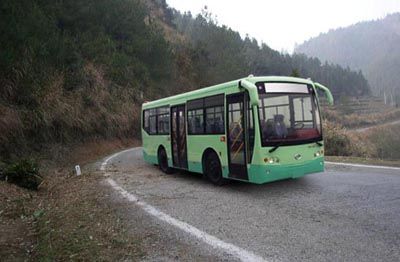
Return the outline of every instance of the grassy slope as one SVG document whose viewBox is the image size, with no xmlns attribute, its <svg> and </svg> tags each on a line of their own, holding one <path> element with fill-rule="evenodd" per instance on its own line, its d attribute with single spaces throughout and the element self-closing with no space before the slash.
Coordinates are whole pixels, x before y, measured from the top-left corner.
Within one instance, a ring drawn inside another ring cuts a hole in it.
<svg viewBox="0 0 400 262">
<path fill-rule="evenodd" d="M 362 22 L 350 26 L 329 31 L 311 39 L 298 46 L 295 51 L 320 58 L 323 61 L 327 60 L 345 66 L 356 69 L 361 69 L 365 74 L 372 87 L 375 94 L 382 96 L 385 89 L 387 94 L 391 93 L 397 97 L 397 103 L 400 103 L 400 90 L 397 84 L 400 79 L 400 65 L 399 61 L 400 53 L 400 48 L 398 43 L 400 39 L 400 13 L 394 13 L 382 19 Z"/>
</svg>

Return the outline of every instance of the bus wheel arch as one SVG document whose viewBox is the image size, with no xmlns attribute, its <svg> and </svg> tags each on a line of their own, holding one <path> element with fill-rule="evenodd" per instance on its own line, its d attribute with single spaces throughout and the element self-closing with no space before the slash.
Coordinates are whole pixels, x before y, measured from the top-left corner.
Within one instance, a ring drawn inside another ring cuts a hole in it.
<svg viewBox="0 0 400 262">
<path fill-rule="evenodd" d="M 228 180 L 223 177 L 222 174 L 222 169 L 221 160 L 219 156 L 215 150 L 211 148 L 207 148 L 203 153 L 202 158 L 202 163 L 203 175 L 214 184 L 220 186 L 225 184 Z"/>
<path fill-rule="evenodd" d="M 157 154 L 158 164 L 161 171 L 167 174 L 170 174 L 174 172 L 173 168 L 169 167 L 168 163 L 168 159 L 166 150 L 164 146 L 163 145 L 159 145 L 157 152 Z"/>
</svg>

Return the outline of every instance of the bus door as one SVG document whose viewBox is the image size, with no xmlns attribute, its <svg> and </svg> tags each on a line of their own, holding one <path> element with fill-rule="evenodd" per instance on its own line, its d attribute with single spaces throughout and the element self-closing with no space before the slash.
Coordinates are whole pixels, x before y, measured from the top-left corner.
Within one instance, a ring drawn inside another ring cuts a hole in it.
<svg viewBox="0 0 400 262">
<path fill-rule="evenodd" d="M 245 125 L 246 121 L 245 116 L 246 111 L 247 113 L 247 107 L 245 101 L 245 93 L 240 93 L 226 96 L 227 128 L 228 131 L 227 136 L 227 141 L 229 172 L 229 177 L 244 180 L 248 180 L 247 168 L 246 155 L 246 133 L 247 131 Z"/>
<path fill-rule="evenodd" d="M 171 131 L 171 138 L 172 150 L 173 166 L 178 168 L 182 168 L 187 169 L 187 157 L 186 134 L 186 130 L 185 125 L 186 127 L 185 112 L 185 105 L 179 105 L 171 107 L 171 124 L 172 122 Z"/>
</svg>

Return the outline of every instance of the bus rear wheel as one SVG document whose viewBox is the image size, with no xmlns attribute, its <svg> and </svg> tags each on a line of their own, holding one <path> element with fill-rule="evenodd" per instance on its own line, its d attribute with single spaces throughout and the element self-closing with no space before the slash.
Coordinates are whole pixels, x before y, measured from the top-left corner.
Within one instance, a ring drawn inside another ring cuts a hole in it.
<svg viewBox="0 0 400 262">
<path fill-rule="evenodd" d="M 166 152 L 164 148 L 162 146 L 158 151 L 158 161 L 159 167 L 161 171 L 167 174 L 171 174 L 173 173 L 173 169 L 172 168 L 168 166 L 168 160 Z"/>
<path fill-rule="evenodd" d="M 225 184 L 229 181 L 223 177 L 222 174 L 222 170 L 220 162 L 218 157 L 216 153 L 215 152 L 211 152 L 206 156 L 205 160 L 204 164 L 205 164 L 204 170 L 206 170 L 204 172 L 207 178 L 214 184 L 220 186 Z"/>
</svg>

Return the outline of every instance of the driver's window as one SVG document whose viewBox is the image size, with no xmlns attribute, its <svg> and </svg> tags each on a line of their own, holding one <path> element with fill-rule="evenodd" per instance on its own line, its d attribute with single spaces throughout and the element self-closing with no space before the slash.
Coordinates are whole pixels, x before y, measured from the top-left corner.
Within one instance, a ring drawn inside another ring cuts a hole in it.
<svg viewBox="0 0 400 262">
<path fill-rule="evenodd" d="M 298 97 L 300 98 L 295 98 L 293 99 L 294 113 L 295 124 L 297 125 L 299 122 L 303 127 L 303 123 L 305 127 L 313 127 L 313 121 L 312 123 L 313 118 L 312 111 L 311 97 Z"/>
</svg>

